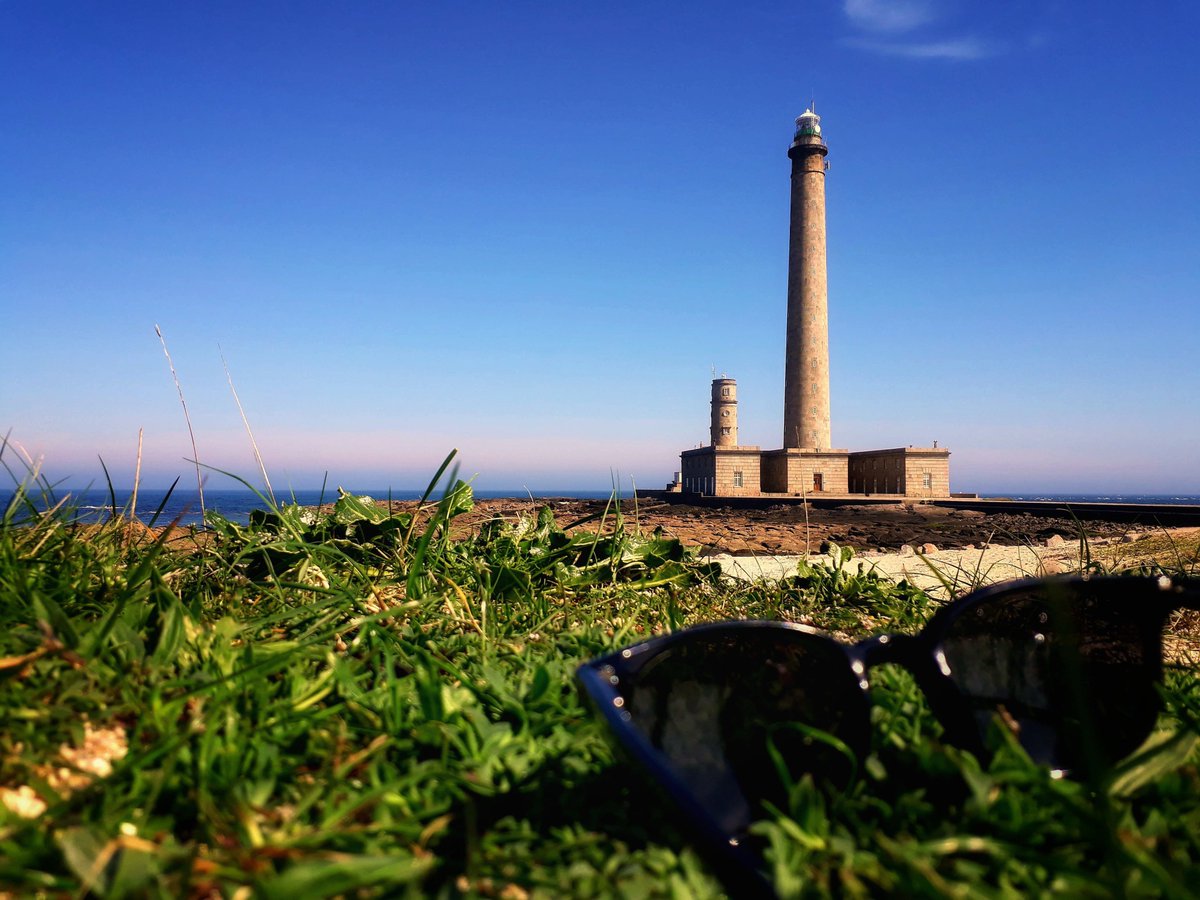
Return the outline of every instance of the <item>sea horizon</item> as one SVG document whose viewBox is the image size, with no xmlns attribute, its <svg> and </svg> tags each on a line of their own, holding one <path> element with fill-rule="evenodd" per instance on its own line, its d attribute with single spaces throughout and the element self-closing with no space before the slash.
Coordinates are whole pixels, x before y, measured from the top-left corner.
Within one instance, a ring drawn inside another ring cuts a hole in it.
<svg viewBox="0 0 1200 900">
<path fill-rule="evenodd" d="M 1117 492 L 977 491 L 978 497 L 1019 501 L 1120 503 L 1158 505 L 1200 505 L 1200 494 L 1180 492 L 1159 493 Z M 197 490 L 176 489 L 168 495 L 167 490 L 142 488 L 137 495 L 136 515 L 144 522 L 158 524 L 199 525 L 203 522 Z M 78 490 L 64 489 L 54 491 L 53 503 L 68 498 L 66 505 L 75 510 L 77 519 L 102 519 L 114 509 L 127 515 L 132 505 L 132 490 L 90 488 Z M 204 508 L 239 524 L 247 523 L 251 511 L 270 508 L 265 496 L 247 488 L 205 489 Z M 606 489 L 515 488 L 511 489 L 473 489 L 477 499 L 607 499 L 615 495 L 621 499 L 633 499 L 633 489 Z M 275 492 L 277 502 L 314 506 L 336 500 L 339 489 L 326 487 Z M 425 489 L 355 490 L 353 494 L 381 500 L 410 501 L 420 499 L 425 493 Z M 13 489 L 0 490 L 0 507 L 7 509 L 15 493 Z M 440 488 L 429 495 L 435 500 L 443 494 Z"/>
</svg>

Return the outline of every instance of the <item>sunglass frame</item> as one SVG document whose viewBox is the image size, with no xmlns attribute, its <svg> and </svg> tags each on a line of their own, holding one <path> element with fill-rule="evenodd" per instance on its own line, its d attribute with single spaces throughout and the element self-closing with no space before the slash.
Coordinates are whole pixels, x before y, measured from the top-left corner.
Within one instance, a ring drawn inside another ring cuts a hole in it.
<svg viewBox="0 0 1200 900">
<path fill-rule="evenodd" d="M 870 669 L 883 664 L 899 664 L 913 675 L 943 728 L 946 740 L 983 758 L 988 755 L 975 721 L 938 650 L 955 623 L 982 604 L 1032 590 L 1074 592 L 1086 585 L 1089 596 L 1139 593 L 1137 613 L 1158 622 L 1160 632 L 1171 612 L 1180 608 L 1200 609 L 1200 582 L 1151 576 L 1108 576 L 1098 577 L 1063 576 L 1043 579 L 1023 579 L 984 587 L 941 607 L 917 634 L 880 634 L 849 645 L 818 629 L 796 623 L 755 620 L 743 620 L 701 624 L 667 635 L 652 638 L 580 665 L 575 676 L 582 693 L 601 716 L 622 750 L 667 792 L 699 846 L 705 847 L 716 874 L 738 895 L 772 897 L 775 892 L 759 870 L 758 861 L 720 828 L 671 768 L 665 758 L 632 724 L 619 687 L 623 680 L 633 679 L 646 663 L 665 650 L 698 637 L 761 630 L 784 631 L 836 646 L 844 655 L 850 671 L 856 676 L 864 716 L 869 714 Z M 1162 651 L 1160 642 L 1156 675 L 1161 680 Z"/>
</svg>

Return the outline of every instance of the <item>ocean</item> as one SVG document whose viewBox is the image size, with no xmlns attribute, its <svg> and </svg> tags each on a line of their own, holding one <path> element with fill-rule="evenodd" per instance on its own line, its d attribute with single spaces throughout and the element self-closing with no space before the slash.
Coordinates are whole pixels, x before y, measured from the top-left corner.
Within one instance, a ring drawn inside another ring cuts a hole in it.
<svg viewBox="0 0 1200 900">
<path fill-rule="evenodd" d="M 177 489 L 168 496 L 165 490 L 139 490 L 136 511 L 139 519 L 148 524 L 164 525 L 177 520 L 180 525 L 193 525 L 202 523 L 198 494 L 194 487 L 190 490 Z M 79 491 L 61 490 L 54 495 L 56 501 L 69 494 L 68 506 L 75 510 L 77 518 L 83 521 L 106 519 L 115 505 L 117 511 L 128 510 L 132 492 L 117 490 L 112 498 L 104 488 Z M 235 523 L 245 524 L 252 510 L 268 508 L 268 503 L 251 491 L 243 489 L 204 490 L 205 509 L 219 513 Z M 613 492 L 580 490 L 532 492 L 519 489 L 504 490 L 474 490 L 477 498 L 552 497 L 587 499 L 607 499 Z M 278 503 L 298 503 L 305 506 L 314 506 L 337 499 L 337 487 L 329 487 L 323 491 L 316 489 L 276 492 Z M 357 495 L 368 495 L 376 499 L 417 500 L 422 496 L 423 490 L 354 490 Z M 7 508 L 15 492 L 0 489 L 0 508 Z M 440 489 L 430 498 L 435 500 L 441 497 Z M 621 497 L 632 496 L 629 492 L 622 491 Z"/>
<path fill-rule="evenodd" d="M 137 498 L 137 515 L 145 523 L 164 524 L 177 520 L 182 525 L 202 524 L 197 491 L 178 489 L 168 497 L 166 491 L 142 489 Z M 1098 502 L 1185 505 L 1200 505 L 1200 494 L 1120 494 L 1114 493 L 1078 494 L 979 492 L 979 496 L 1016 500 L 1066 502 Z M 70 493 L 69 505 L 81 520 L 103 520 L 115 504 L 117 510 L 127 510 L 131 499 L 129 491 L 116 491 L 114 499 L 102 488 L 80 491 L 63 491 L 56 494 L 56 500 Z M 245 524 L 252 510 L 268 508 L 267 502 L 251 491 L 243 489 L 206 490 L 204 495 L 206 509 L 217 512 L 234 522 Z M 475 490 L 475 496 L 481 498 L 535 497 L 543 498 L 608 499 L 612 491 L 572 490 L 534 492 L 518 489 L 503 490 Z M 308 507 L 335 500 L 337 496 L 336 487 L 324 490 L 312 489 L 277 494 L 278 502 L 295 502 Z M 392 490 L 389 495 L 396 500 L 417 500 L 423 492 L 414 490 Z M 13 494 L 12 489 L 0 491 L 0 508 L 7 508 Z M 383 490 L 354 491 L 380 499 L 388 499 L 389 491 Z M 632 492 L 622 491 L 622 498 L 630 497 Z"/>
<path fill-rule="evenodd" d="M 1017 501 L 1044 501 L 1070 503 L 1080 503 L 1085 502 L 1161 505 L 1200 505 L 1200 494 L 1135 494 L 1107 493 L 1089 494 L 1017 493 L 996 491 L 998 492 L 978 492 L 981 498 L 1005 499 Z"/>
</svg>

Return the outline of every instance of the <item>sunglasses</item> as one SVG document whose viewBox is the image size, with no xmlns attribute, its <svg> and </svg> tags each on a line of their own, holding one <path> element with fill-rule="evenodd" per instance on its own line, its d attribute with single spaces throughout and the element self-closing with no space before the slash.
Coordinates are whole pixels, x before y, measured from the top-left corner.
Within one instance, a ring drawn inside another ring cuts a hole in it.
<svg viewBox="0 0 1200 900">
<path fill-rule="evenodd" d="M 918 635 L 879 635 L 848 645 L 810 627 L 782 622 L 740 621 L 701 625 L 635 645 L 580 666 L 576 679 L 620 746 L 667 794 L 718 875 L 739 893 L 772 895 L 747 840 L 749 824 L 768 815 L 768 805 L 785 809 L 789 787 L 805 775 L 836 785 L 849 785 L 870 749 L 870 669 L 889 662 L 910 671 L 950 742 L 986 759 L 989 732 L 999 725 L 1010 730 L 1034 761 L 1049 766 L 1054 776 L 1096 777 L 1135 749 L 1152 733 L 1160 710 L 1164 629 L 1174 610 L 1200 607 L 1200 582 L 1159 577 L 1070 577 L 1012 582 L 979 590 L 940 608 Z"/>
</svg>

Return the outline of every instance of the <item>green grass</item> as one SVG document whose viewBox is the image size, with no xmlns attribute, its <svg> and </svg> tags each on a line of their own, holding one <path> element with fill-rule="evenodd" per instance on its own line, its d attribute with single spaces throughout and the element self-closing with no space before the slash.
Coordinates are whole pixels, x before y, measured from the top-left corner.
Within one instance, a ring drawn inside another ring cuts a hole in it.
<svg viewBox="0 0 1200 900">
<path fill-rule="evenodd" d="M 0 532 L 0 787 L 45 805 L 29 819 L 0 804 L 0 894 L 308 897 L 341 894 L 437 896 L 711 896 L 722 889 L 681 839 L 659 796 L 620 761 L 575 692 L 571 676 L 579 662 L 649 635 L 703 621 L 740 617 L 798 619 L 848 635 L 919 628 L 937 605 L 912 587 L 835 569 L 812 569 L 784 584 L 729 582 L 673 541 L 645 534 L 611 510 L 590 533 L 565 534 L 547 510 L 535 520 L 490 523 L 473 539 L 451 541 L 448 522 L 471 503 L 469 487 L 455 481 L 425 515 L 392 514 L 345 494 L 327 515 L 285 506 L 242 527 L 213 516 L 204 540 L 151 540 L 118 518 L 88 527 L 71 525 L 69 511 L 37 512 L 49 485 L 9 505 Z M 1186 896 L 1200 892 L 1200 771 L 1194 746 L 1200 727 L 1200 694 L 1190 673 L 1172 673 L 1163 728 L 1153 745 L 1098 785 L 1052 779 L 1001 737 L 990 767 L 940 742 L 938 727 L 905 673 L 883 670 L 875 680 L 876 748 L 857 784 L 833 797 L 803 781 L 778 819 L 760 824 L 778 886 L 784 894 L 1014 896 L 1027 894 Z M 76 751 L 91 752 L 100 734 L 126 749 L 89 770 Z"/>
</svg>

